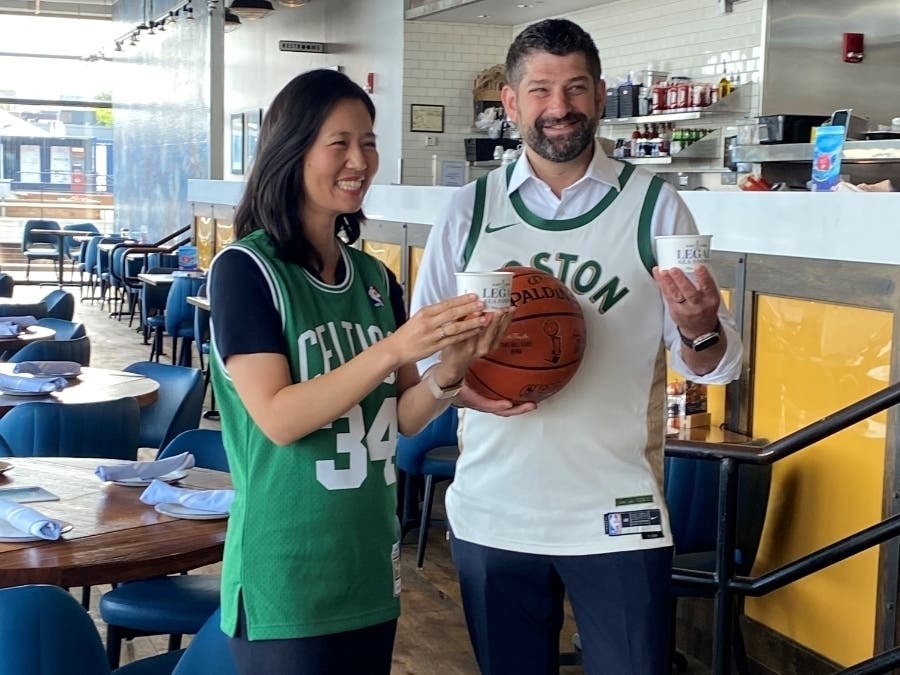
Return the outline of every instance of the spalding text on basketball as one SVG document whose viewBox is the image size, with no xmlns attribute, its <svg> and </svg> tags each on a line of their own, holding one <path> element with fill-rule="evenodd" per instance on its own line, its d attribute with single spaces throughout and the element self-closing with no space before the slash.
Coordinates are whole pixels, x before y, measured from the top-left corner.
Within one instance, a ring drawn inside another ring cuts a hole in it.
<svg viewBox="0 0 900 675">
<path fill-rule="evenodd" d="M 602 314 L 608 311 L 630 291 L 627 287 L 620 288 L 621 279 L 617 276 L 604 279 L 600 263 L 594 260 L 582 260 L 578 254 L 539 252 L 532 256 L 531 260 L 526 264 L 516 261 L 508 261 L 502 267 L 529 266 L 545 272 L 559 279 L 577 295 L 586 296 L 591 303 L 597 306 L 598 311 Z M 512 305 L 518 305 L 515 292 L 511 298 Z M 538 299 L 545 296 L 537 296 L 529 299 Z M 522 298 L 526 303 L 529 298 Z"/>
</svg>

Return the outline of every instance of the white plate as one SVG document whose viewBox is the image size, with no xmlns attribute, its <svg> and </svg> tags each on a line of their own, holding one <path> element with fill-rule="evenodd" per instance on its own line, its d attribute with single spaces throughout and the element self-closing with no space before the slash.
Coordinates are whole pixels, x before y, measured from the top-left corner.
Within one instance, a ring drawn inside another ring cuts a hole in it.
<svg viewBox="0 0 900 675">
<path fill-rule="evenodd" d="M 30 392 L 5 389 L 0 388 L 0 392 L 4 395 L 12 396 L 25 397 L 36 397 L 49 396 L 52 392 Z"/>
<path fill-rule="evenodd" d="M 22 532 L 4 520 L 0 520 L 0 542 L 12 543 L 23 542 L 46 541 L 53 541 L 51 540 L 44 540 L 43 538 Z M 59 521 L 62 523 L 61 534 L 71 531 L 73 528 L 73 524 L 63 521 Z"/>
<path fill-rule="evenodd" d="M 113 483 L 124 486 L 133 487 L 148 487 L 153 480 L 160 480 L 167 483 L 172 483 L 181 479 L 187 476 L 187 472 L 182 470 L 176 470 L 152 479 L 134 478 L 128 478 L 110 481 Z"/>
<path fill-rule="evenodd" d="M 210 520 L 227 518 L 229 513 L 218 513 L 207 511 L 192 509 L 177 503 L 161 503 L 154 506 L 156 512 L 176 518 L 198 520 Z"/>
<path fill-rule="evenodd" d="M 0 474 L 1 474 L 13 468 L 13 466 L 11 463 L 4 461 L 0 461 Z"/>
</svg>

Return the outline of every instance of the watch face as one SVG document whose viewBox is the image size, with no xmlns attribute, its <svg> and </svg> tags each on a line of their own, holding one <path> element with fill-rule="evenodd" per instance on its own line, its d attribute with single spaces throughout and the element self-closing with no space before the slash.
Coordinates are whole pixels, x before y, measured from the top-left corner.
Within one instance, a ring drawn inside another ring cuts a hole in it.
<svg viewBox="0 0 900 675">
<path fill-rule="evenodd" d="M 713 332 L 701 336 L 695 339 L 693 342 L 692 348 L 696 351 L 702 351 L 717 344 L 720 338 L 718 333 Z"/>
</svg>

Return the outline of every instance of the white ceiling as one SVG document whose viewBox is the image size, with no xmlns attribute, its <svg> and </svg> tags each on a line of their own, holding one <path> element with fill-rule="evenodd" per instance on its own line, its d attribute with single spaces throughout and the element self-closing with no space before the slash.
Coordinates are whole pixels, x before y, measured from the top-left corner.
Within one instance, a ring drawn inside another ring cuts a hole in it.
<svg viewBox="0 0 900 675">
<path fill-rule="evenodd" d="M 0 14 L 11 14 L 44 17 L 80 18 L 98 20 L 112 20 L 112 7 L 115 0 L 0 0 Z"/>
<path fill-rule="evenodd" d="M 549 17 L 562 15 L 579 10 L 598 6 L 616 0 L 433 0 L 420 7 L 406 11 L 406 19 L 466 23 L 481 23 L 491 25 L 520 25 Z"/>
</svg>

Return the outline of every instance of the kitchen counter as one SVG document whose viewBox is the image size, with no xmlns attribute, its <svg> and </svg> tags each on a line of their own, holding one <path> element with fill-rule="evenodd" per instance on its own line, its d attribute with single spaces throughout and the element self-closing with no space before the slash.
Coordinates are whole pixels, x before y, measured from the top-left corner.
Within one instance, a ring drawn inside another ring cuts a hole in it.
<svg viewBox="0 0 900 675">
<path fill-rule="evenodd" d="M 716 250 L 824 259 L 895 264 L 900 263 L 900 193 L 847 193 L 684 191 L 679 193 L 690 208 L 701 233 L 713 234 L 712 247 Z M 376 221 L 433 225 L 445 210 L 456 188 L 439 186 L 373 185 L 363 206 L 370 221 Z M 243 183 L 231 181 L 189 180 L 188 199 L 197 204 L 236 205 Z"/>
</svg>

